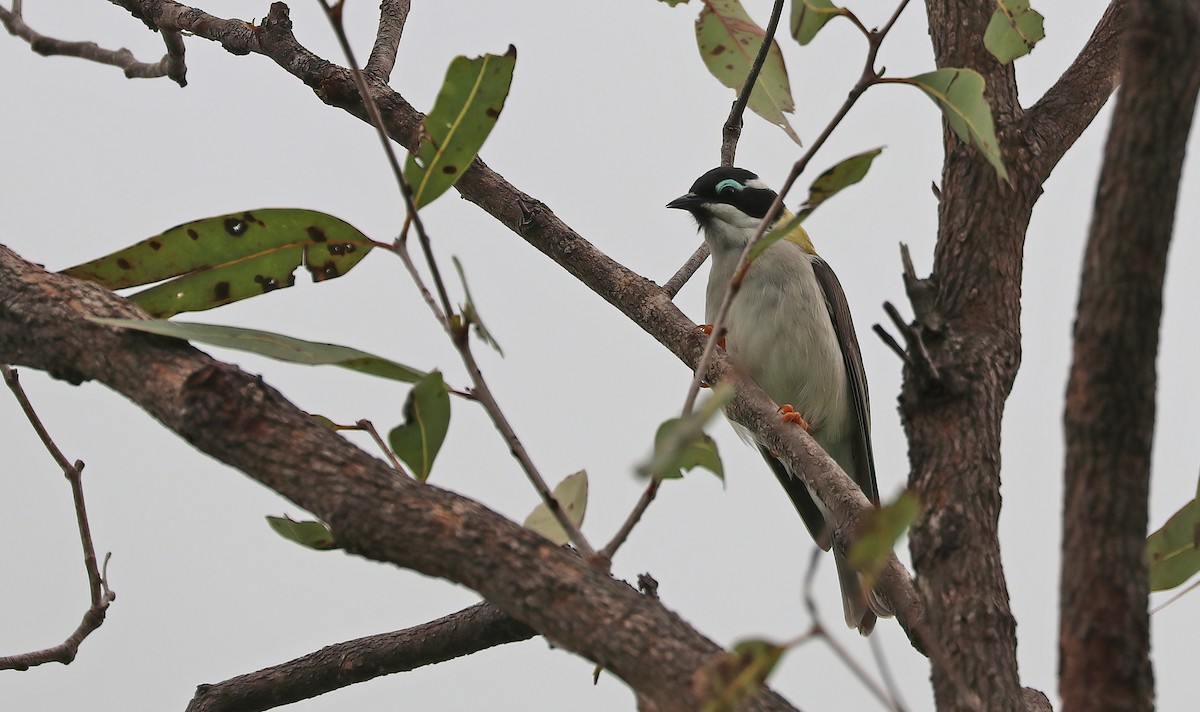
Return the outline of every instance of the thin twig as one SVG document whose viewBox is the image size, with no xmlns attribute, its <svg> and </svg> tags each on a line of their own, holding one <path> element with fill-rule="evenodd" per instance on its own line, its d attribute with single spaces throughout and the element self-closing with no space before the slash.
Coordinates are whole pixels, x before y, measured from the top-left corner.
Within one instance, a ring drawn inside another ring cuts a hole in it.
<svg viewBox="0 0 1200 712">
<path fill-rule="evenodd" d="M 89 584 L 90 605 L 76 629 L 63 643 L 46 649 L 10 656 L 0 657 L 0 669 L 26 670 L 30 667 L 51 662 L 68 664 L 74 660 L 83 641 L 103 624 L 109 606 L 116 596 L 107 584 L 107 564 L 110 555 L 106 554 L 103 572 L 98 567 L 84 499 L 81 479 L 84 463 L 79 460 L 71 463 L 54 442 L 38 416 L 20 384 L 17 372 L 6 365 L 0 364 L 0 373 L 45 447 L 62 470 L 70 485 L 84 557 L 85 568 Z"/>
<path fill-rule="evenodd" d="M 673 299 L 686 283 L 694 274 L 709 256 L 709 248 L 707 244 L 702 242 L 696 250 L 672 277 L 661 288 Z"/>
<path fill-rule="evenodd" d="M 380 17 L 375 41 L 363 71 L 373 79 L 386 82 L 394 69 L 399 45 L 410 9 L 411 4 L 410 0 L 382 0 L 380 7 Z"/>
<path fill-rule="evenodd" d="M 635 506 L 611 541 L 599 552 L 600 557 L 607 561 L 611 561 L 617 550 L 626 540 L 649 506 L 655 499 L 661 480 L 652 477 Z"/>
<path fill-rule="evenodd" d="M 879 47 L 908 1 L 902 0 L 892 17 L 882 30 L 875 31 L 865 30 L 860 23 L 856 23 L 864 32 L 868 41 L 868 52 L 859 78 L 848 94 L 846 99 L 815 141 L 793 166 L 784 184 L 752 237 L 745 246 L 712 325 L 712 332 L 696 368 L 692 382 L 688 390 L 683 409 L 684 414 L 690 413 L 692 409 L 716 347 L 725 334 L 730 305 L 739 291 L 749 265 L 749 256 L 754 247 L 780 214 L 786 195 L 811 160 L 861 96 L 867 89 L 881 81 L 881 77 L 875 68 Z"/>
<path fill-rule="evenodd" d="M 360 419 L 354 424 L 360 429 L 366 431 L 370 435 L 377 445 L 384 453 L 395 470 L 399 473 L 407 477 L 412 477 L 399 461 L 392 449 L 384 442 L 372 422 L 367 419 Z"/>
<path fill-rule="evenodd" d="M 415 229 L 441 302 L 440 312 L 408 256 L 403 238 L 392 249 L 400 256 L 460 354 L 474 385 L 472 394 L 485 410 L 544 503 L 587 561 L 597 561 L 596 553 L 579 528 L 567 515 L 552 493 L 491 391 L 470 349 L 468 320 L 462 314 L 456 324 L 452 316 L 454 312 L 439 269 L 430 247 L 430 241 L 413 200 L 411 189 L 404 177 L 397 158 L 385 130 L 378 107 L 352 52 L 341 18 L 341 2 L 331 5 L 325 0 L 319 0 L 341 46 L 369 117 L 377 132 L 407 207 L 406 227 L 409 221 Z"/>
<path fill-rule="evenodd" d="M 43 56 L 69 56 L 121 68 L 127 78 L 158 78 L 166 76 L 172 79 L 181 87 L 186 86 L 186 67 L 183 63 L 182 40 L 177 47 L 166 36 L 168 51 L 158 62 L 146 63 L 138 61 L 129 49 L 123 48 L 112 50 L 105 49 L 93 42 L 61 40 L 43 35 L 35 31 L 23 20 L 21 2 L 14 2 L 11 10 L 0 6 L 0 21 L 9 33 L 27 42 L 33 51 Z M 175 32 L 175 40 L 180 36 Z"/>
<path fill-rule="evenodd" d="M 784 2 L 780 0 L 775 0 L 771 15 L 757 54 L 722 130 L 721 165 L 730 167 L 733 163 L 743 124 L 743 115 L 754 87 L 774 41 L 774 37 L 779 23 Z"/>
</svg>

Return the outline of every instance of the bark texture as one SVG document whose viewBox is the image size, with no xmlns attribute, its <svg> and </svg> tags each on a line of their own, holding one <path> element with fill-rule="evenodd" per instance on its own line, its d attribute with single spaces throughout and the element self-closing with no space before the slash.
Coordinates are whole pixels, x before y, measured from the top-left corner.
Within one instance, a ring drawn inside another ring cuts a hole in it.
<svg viewBox="0 0 1200 712">
<path fill-rule="evenodd" d="M 1164 277 L 1185 150 L 1200 85 L 1200 3 L 1195 0 L 1133 1 L 1122 49 L 1123 79 L 1108 140 L 1082 276 L 1065 415 L 1066 469 L 1060 640 L 1060 686 L 1064 711 L 1151 710 L 1154 705 L 1153 673 L 1149 658 L 1148 573 L 1144 560 L 1151 456 L 1155 418 L 1156 363 Z"/>
</svg>

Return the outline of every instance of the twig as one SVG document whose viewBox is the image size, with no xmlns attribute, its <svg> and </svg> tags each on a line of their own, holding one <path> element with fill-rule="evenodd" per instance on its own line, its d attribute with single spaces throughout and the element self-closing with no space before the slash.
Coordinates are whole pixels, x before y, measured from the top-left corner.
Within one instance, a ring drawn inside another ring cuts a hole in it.
<svg viewBox="0 0 1200 712">
<path fill-rule="evenodd" d="M 81 478 L 84 462 L 77 460 L 72 464 L 56 445 L 33 408 L 19 381 L 17 372 L 6 365 L 0 364 L 0 373 L 45 447 L 59 466 L 70 484 L 84 557 L 84 562 L 89 585 L 90 605 L 76 629 L 63 643 L 46 649 L 10 656 L 0 657 L 0 669 L 26 670 L 30 667 L 51 662 L 68 664 L 74 660 L 82 641 L 103 624 L 109 606 L 116 596 L 107 584 L 107 565 L 110 555 L 106 554 L 103 572 L 98 567 L 83 494 Z"/>
<path fill-rule="evenodd" d="M 410 9 L 411 4 L 410 0 L 382 0 L 380 7 L 380 17 L 375 42 L 364 67 L 365 74 L 376 80 L 385 81 L 390 77 L 395 65 L 399 45 Z"/>
<path fill-rule="evenodd" d="M 661 481 L 652 477 L 635 506 L 611 541 L 599 552 L 599 556 L 606 561 L 611 561 L 617 550 L 626 540 L 649 506 L 656 497 Z"/>
<path fill-rule="evenodd" d="M 783 186 L 760 223 L 755 233 L 745 246 L 712 325 L 712 332 L 696 368 L 692 382 L 688 390 L 683 409 L 684 414 L 690 413 L 708 369 L 715 348 L 725 334 L 729 309 L 738 292 L 749 266 L 749 256 L 756 244 L 780 214 L 786 195 L 813 157 L 865 91 L 881 81 L 881 75 L 874 69 L 880 46 L 909 0 L 902 0 L 883 29 L 875 31 L 867 30 L 855 18 L 855 23 L 864 33 L 868 42 L 868 52 L 859 78 L 848 94 L 846 99 L 815 141 L 793 166 Z M 846 15 L 853 18 L 853 14 L 848 11 Z"/>
<path fill-rule="evenodd" d="M 468 320 L 462 314 L 457 324 L 451 317 L 454 312 L 430 246 L 430 242 L 413 199 L 411 189 L 404 177 L 397 158 L 385 130 L 380 112 L 350 47 L 341 18 L 342 1 L 332 5 L 325 0 L 319 0 L 341 46 L 369 117 L 377 132 L 407 207 L 406 228 L 409 221 L 415 229 L 441 302 L 440 313 L 408 256 L 404 240 L 398 240 L 393 249 L 401 258 L 457 349 L 474 383 L 472 394 L 485 410 L 544 503 L 587 561 L 597 562 L 596 553 L 579 528 L 567 515 L 542 477 L 491 391 L 470 349 Z"/>
<path fill-rule="evenodd" d="M 709 249 L 707 243 L 702 243 L 696 250 L 672 277 L 661 288 L 673 299 L 686 283 L 700 267 L 709 255 Z"/>
<path fill-rule="evenodd" d="M 199 685 L 186 712 L 256 712 L 308 699 L 363 681 L 461 657 L 496 646 L 528 639 L 536 635 L 536 631 L 485 602 L 409 629 L 369 636 L 332 645 L 282 664 L 213 684 Z"/>
<path fill-rule="evenodd" d="M 730 167 L 733 163 L 743 124 L 743 115 L 754 87 L 773 43 L 782 12 L 783 0 L 775 0 L 771 15 L 758 51 L 722 131 L 721 165 Z"/>
<path fill-rule="evenodd" d="M 1168 606 L 1174 603 L 1178 600 L 1198 587 L 1200 587 L 1200 581 L 1196 581 L 1186 588 L 1179 592 L 1163 603 L 1153 608 L 1149 612 L 1150 615 L 1154 615 Z"/>
<path fill-rule="evenodd" d="M 385 455 L 394 469 L 400 474 L 406 477 L 412 477 L 399 461 L 392 449 L 384 442 L 372 422 L 366 419 L 361 419 L 355 422 L 355 427 L 368 433 Z"/>
<path fill-rule="evenodd" d="M 172 37 L 168 37 L 168 31 L 163 32 L 169 53 L 157 62 L 147 63 L 138 61 L 129 49 L 123 48 L 112 50 L 105 49 L 93 42 L 61 40 L 43 35 L 32 29 L 23 19 L 21 2 L 14 2 L 11 10 L 0 6 L 0 21 L 9 33 L 28 42 L 32 51 L 44 56 L 68 56 L 122 68 L 127 78 L 150 78 L 169 77 L 181 87 L 186 86 L 186 67 L 183 61 L 183 44 L 178 32 L 174 32 Z"/>
</svg>

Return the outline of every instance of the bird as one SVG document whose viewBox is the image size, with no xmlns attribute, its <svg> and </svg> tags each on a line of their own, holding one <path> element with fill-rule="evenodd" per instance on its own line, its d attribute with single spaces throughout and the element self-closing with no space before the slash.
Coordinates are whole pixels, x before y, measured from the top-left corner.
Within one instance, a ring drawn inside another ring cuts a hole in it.
<svg viewBox="0 0 1200 712">
<path fill-rule="evenodd" d="M 871 442 L 868 390 L 859 346 L 845 295 L 830 265 L 817 254 L 807 233 L 798 224 L 784 237 L 770 246 L 751 263 L 728 313 L 724 347 L 734 366 L 749 374 L 778 405 L 785 419 L 799 423 L 861 488 L 868 499 L 878 507 L 879 499 Z M 695 219 L 711 254 L 712 264 L 706 291 L 706 323 L 712 325 L 743 251 L 777 196 L 753 171 L 725 165 L 702 174 L 687 193 L 666 204 L 668 208 L 687 210 Z M 755 444 L 782 485 L 814 540 L 822 549 L 830 550 L 829 511 L 813 492 L 749 432 L 738 427 L 741 434 Z M 869 636 L 878 616 L 893 615 L 884 601 L 866 588 L 859 574 L 835 548 L 834 554 L 847 625 Z M 781 227 L 794 216 L 784 208 L 772 227 Z"/>
</svg>

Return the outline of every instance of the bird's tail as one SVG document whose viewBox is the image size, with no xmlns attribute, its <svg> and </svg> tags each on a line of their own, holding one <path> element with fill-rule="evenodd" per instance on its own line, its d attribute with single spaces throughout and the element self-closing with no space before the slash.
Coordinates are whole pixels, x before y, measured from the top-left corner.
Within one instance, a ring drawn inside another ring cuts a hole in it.
<svg viewBox="0 0 1200 712">
<path fill-rule="evenodd" d="M 841 590 L 845 618 L 848 626 L 857 629 L 864 637 L 871 633 L 879 616 L 892 616 L 893 612 L 872 591 L 868 593 L 865 588 L 862 577 L 849 563 L 844 556 L 835 549 L 833 553 Z"/>
</svg>

